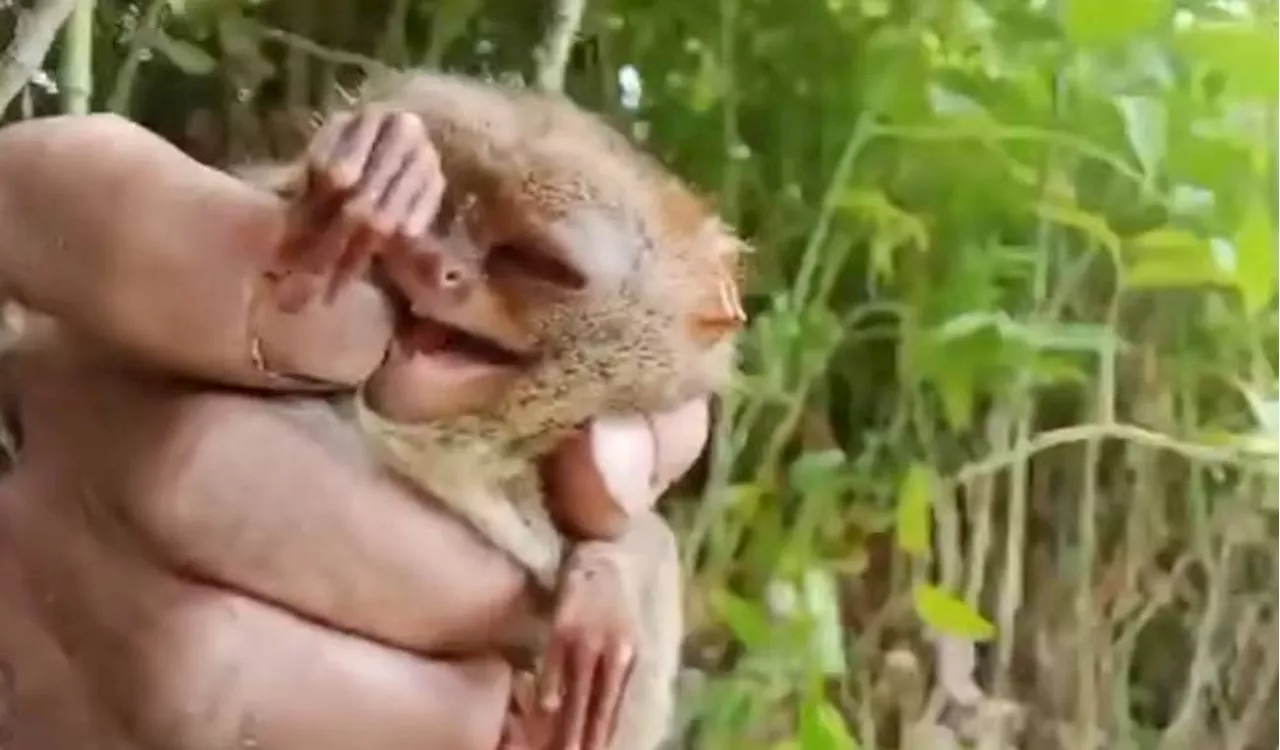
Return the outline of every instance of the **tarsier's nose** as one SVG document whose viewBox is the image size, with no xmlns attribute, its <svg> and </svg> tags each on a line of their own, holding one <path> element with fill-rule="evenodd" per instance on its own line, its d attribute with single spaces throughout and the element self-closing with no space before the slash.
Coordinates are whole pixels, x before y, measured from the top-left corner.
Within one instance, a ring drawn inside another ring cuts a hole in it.
<svg viewBox="0 0 1280 750">
<path fill-rule="evenodd" d="M 478 279 L 478 272 L 471 264 L 442 248 L 417 246 L 384 256 L 384 266 L 392 281 L 409 302 L 411 307 L 438 302 L 443 297 L 457 297 L 466 294 Z"/>
</svg>

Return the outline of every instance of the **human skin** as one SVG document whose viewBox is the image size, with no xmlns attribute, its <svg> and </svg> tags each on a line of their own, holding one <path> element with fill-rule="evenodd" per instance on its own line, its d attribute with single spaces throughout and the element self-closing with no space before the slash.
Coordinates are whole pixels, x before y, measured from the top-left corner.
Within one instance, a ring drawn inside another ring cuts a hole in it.
<svg viewBox="0 0 1280 750">
<path fill-rule="evenodd" d="M 493 748 L 507 708 L 511 670 L 492 654 L 532 611 L 525 576 L 460 524 L 374 471 L 358 449 L 354 432 L 317 398 L 281 402 L 209 388 L 204 381 L 277 388 L 247 358 L 250 292 L 283 228 L 279 204 L 191 161 L 153 136 L 115 117 L 51 119 L 0 131 L 0 276 L 15 297 L 70 324 L 37 332 L 21 358 L 17 381 L 24 442 L 18 466 L 0 486 L 0 655 L 8 665 L 10 747 L 26 750 L 71 747 L 449 748 Z M 390 329 L 388 306 L 375 288 L 356 281 L 331 300 L 288 316 L 265 311 L 254 323 L 275 366 L 341 383 L 356 383 L 379 363 Z M 563 487 L 650 502 L 660 487 L 625 490 L 595 462 L 589 438 L 562 450 L 551 464 Z M 705 410 L 658 421 L 665 435 L 705 434 Z M 672 480 L 692 460 L 692 453 L 663 449 L 662 478 Z"/>
</svg>

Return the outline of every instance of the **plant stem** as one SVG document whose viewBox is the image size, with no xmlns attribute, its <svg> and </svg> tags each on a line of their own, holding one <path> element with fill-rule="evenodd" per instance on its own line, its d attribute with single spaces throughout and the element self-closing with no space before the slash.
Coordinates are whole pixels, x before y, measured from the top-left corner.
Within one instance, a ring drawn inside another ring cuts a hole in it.
<svg viewBox="0 0 1280 750">
<path fill-rule="evenodd" d="M 569 58 L 575 38 L 579 31 L 586 6 L 586 0 L 555 0 L 553 17 L 541 44 L 535 55 L 536 63 L 535 85 L 544 92 L 562 92 Z"/>
<path fill-rule="evenodd" d="M 29 9 L 18 11 L 13 37 L 8 47 L 0 51 L 0 115 L 4 112 L 34 74 L 38 73 L 58 32 L 76 6 L 76 0 L 42 0 Z"/>
<path fill-rule="evenodd" d="M 93 88 L 93 23 L 96 0 L 79 0 L 63 30 L 64 41 L 61 59 L 60 84 L 64 111 L 70 114 L 86 114 L 90 111 Z"/>
</svg>

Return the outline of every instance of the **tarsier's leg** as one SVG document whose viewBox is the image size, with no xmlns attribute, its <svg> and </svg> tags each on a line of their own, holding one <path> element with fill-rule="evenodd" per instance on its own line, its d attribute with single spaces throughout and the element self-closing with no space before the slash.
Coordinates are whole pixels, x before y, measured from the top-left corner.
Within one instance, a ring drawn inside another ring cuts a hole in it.
<svg viewBox="0 0 1280 750">
<path fill-rule="evenodd" d="M 674 535 L 663 519 L 654 512 L 633 519 L 631 528 L 623 540 L 631 565 L 629 574 L 634 576 L 639 629 L 636 660 L 619 710 L 616 734 L 611 750 L 656 750 L 669 734 L 674 718 L 675 688 L 680 666 L 680 649 L 683 636 L 683 625 L 679 559 Z"/>
</svg>

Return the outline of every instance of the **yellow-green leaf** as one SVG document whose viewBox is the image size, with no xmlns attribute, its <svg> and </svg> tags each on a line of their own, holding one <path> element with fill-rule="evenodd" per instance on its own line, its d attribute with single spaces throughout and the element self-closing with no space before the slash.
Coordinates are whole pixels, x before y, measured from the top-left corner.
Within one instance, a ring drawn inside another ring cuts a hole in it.
<svg viewBox="0 0 1280 750">
<path fill-rule="evenodd" d="M 896 507 L 896 536 L 898 546 L 904 551 L 914 556 L 927 558 L 931 554 L 932 500 L 936 477 L 932 469 L 925 464 L 916 463 L 909 468 L 899 489 Z"/>
<path fill-rule="evenodd" d="M 1209 241 L 1184 230 L 1165 227 L 1148 231 L 1130 238 L 1126 243 L 1125 262 L 1126 267 L 1125 284 L 1133 288 L 1180 288 L 1227 284 L 1233 283 L 1233 277 L 1219 261 Z"/>
<path fill-rule="evenodd" d="M 1267 211 L 1259 195 L 1251 204 L 1234 238 L 1236 253 L 1236 284 L 1241 293 L 1245 308 L 1251 313 L 1259 311 L 1273 299 L 1277 279 L 1278 251 L 1275 234 Z"/>
<path fill-rule="evenodd" d="M 942 588 L 929 584 L 922 583 L 915 586 L 913 590 L 913 601 L 916 613 L 926 624 L 938 632 L 972 641 L 981 642 L 991 640 L 995 635 L 995 627 L 979 613 L 958 597 Z"/>
<path fill-rule="evenodd" d="M 1200 22 L 1178 32 L 1176 38 L 1177 46 L 1198 62 L 1225 74 L 1224 86 L 1227 91 L 1246 98 L 1274 99 L 1280 92 L 1280 75 L 1276 63 L 1280 45 L 1273 22 L 1249 21 L 1217 21 L 1213 22 Z"/>
<path fill-rule="evenodd" d="M 944 415 L 950 427 L 956 430 L 962 430 L 970 426 L 975 402 L 974 381 L 972 372 L 967 368 L 956 368 L 944 370 L 935 376 L 934 383 L 942 403 Z"/>
<path fill-rule="evenodd" d="M 811 698 L 804 703 L 801 710 L 799 738 L 801 750 L 860 750 L 860 745 L 854 737 L 842 715 L 829 701 L 819 698 Z"/>
<path fill-rule="evenodd" d="M 1072 42 L 1084 45 L 1101 45 L 1123 41 L 1133 35 L 1154 27 L 1167 17 L 1170 11 L 1169 0 L 1070 0 L 1066 3 L 1064 24 L 1068 36 Z"/>
</svg>

